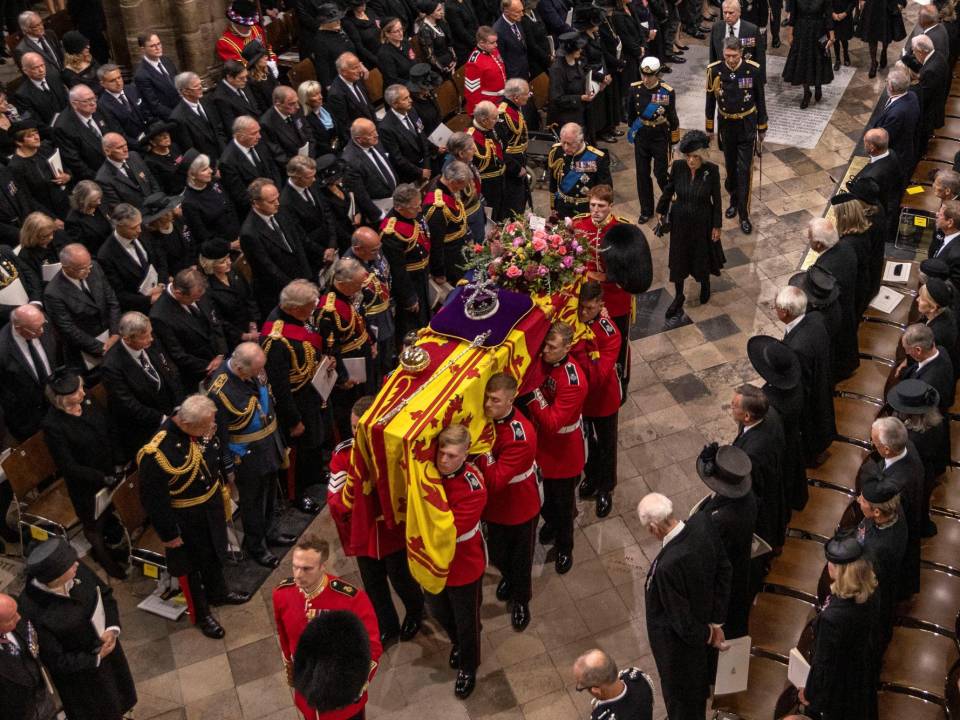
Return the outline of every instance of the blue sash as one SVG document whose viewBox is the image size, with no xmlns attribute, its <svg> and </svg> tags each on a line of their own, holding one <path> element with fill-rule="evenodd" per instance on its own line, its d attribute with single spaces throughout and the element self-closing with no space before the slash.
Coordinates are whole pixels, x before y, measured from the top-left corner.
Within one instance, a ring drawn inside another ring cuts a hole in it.
<svg viewBox="0 0 960 720">
<path fill-rule="evenodd" d="M 583 172 L 575 169 L 576 164 L 582 162 L 598 161 L 598 156 L 588 149 L 581 155 L 580 160 L 574 162 L 571 167 L 563 177 L 559 184 L 559 190 L 564 194 L 569 194 L 576 186 Z"/>
<path fill-rule="evenodd" d="M 259 386 L 259 412 L 254 412 L 253 416 L 244 431 L 246 433 L 253 433 L 262 428 L 264 424 L 263 419 L 270 413 L 268 385 L 264 384 Z M 231 452 L 238 457 L 243 457 L 246 453 L 246 448 L 249 443 L 229 443 L 228 446 Z"/>
</svg>

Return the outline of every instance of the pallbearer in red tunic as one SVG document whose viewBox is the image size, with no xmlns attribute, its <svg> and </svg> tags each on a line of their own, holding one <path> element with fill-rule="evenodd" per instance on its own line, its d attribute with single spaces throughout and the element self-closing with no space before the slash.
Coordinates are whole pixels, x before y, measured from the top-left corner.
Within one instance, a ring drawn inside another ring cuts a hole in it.
<svg viewBox="0 0 960 720">
<path fill-rule="evenodd" d="M 330 460 L 327 503 L 337 528 L 345 555 L 356 557 L 364 588 L 370 597 L 378 620 L 381 642 L 385 644 L 397 638 L 411 640 L 421 628 L 424 601 L 422 591 L 410 574 L 406 555 L 404 529 L 400 527 L 389 528 L 381 515 L 372 523 L 366 532 L 366 542 L 362 544 L 351 542 L 352 523 L 359 522 L 351 512 L 363 479 L 352 477 L 350 457 L 355 440 L 351 438 L 340 443 L 335 449 Z M 373 405 L 373 396 L 363 396 L 355 403 L 351 412 L 351 425 L 354 435 L 361 416 Z M 406 615 L 401 626 L 390 592 L 390 583 L 404 604 Z"/>
<path fill-rule="evenodd" d="M 497 222 L 503 218 L 502 212 L 505 169 L 503 147 L 494 129 L 499 119 L 497 107 L 493 102 L 483 101 L 475 106 L 473 124 L 468 131 L 476 146 L 476 151 L 473 161 L 481 177 L 481 191 L 484 199 L 492 211 L 492 219 Z"/>
<path fill-rule="evenodd" d="M 504 88 L 507 78 L 504 64 L 497 48 L 497 34 L 490 26 L 483 26 L 477 30 L 477 47 L 470 55 L 464 67 L 464 94 L 467 114 L 472 114 L 476 105 L 482 101 L 496 101 Z"/>
<path fill-rule="evenodd" d="M 496 592 L 498 600 L 512 602 L 511 621 L 515 630 L 523 631 L 530 622 L 531 576 L 535 533 L 541 506 L 541 491 L 535 459 L 537 450 L 537 435 L 532 423 L 513 405 L 517 392 L 517 381 L 509 375 L 498 373 L 489 378 L 485 389 L 484 414 L 494 423 L 496 436 L 491 453 L 476 458 L 476 464 L 483 474 L 489 497 L 482 517 L 487 524 L 491 563 L 500 570 L 502 577 Z"/>
<path fill-rule="evenodd" d="M 487 491 L 480 471 L 466 459 L 471 440 L 468 430 L 460 425 L 451 425 L 442 430 L 437 439 L 436 468 L 440 476 L 449 509 L 452 513 L 457 536 L 455 553 L 449 567 L 446 585 L 439 594 L 426 596 L 433 615 L 444 628 L 453 644 L 449 659 L 450 666 L 459 670 L 455 684 L 455 695 L 462 699 L 471 695 L 476 683 L 476 670 L 480 663 L 480 607 L 482 603 L 482 579 L 486 564 L 486 551 L 480 527 L 481 515 L 487 499 Z"/>
<path fill-rule="evenodd" d="M 430 253 L 430 236 L 421 214 L 422 195 L 415 184 L 401 184 L 396 189 L 393 196 L 394 206 L 381 223 L 380 234 L 383 254 L 389 264 L 393 282 L 393 294 L 396 302 L 397 338 L 402 339 L 407 332 L 425 327 L 429 319 L 427 271 Z"/>
<path fill-rule="evenodd" d="M 616 363 L 621 341 L 619 332 L 603 308 L 603 290 L 599 282 L 590 280 L 581 287 L 578 311 L 579 320 L 590 328 L 593 334 L 593 340 L 582 339 L 571 349 L 571 356 L 581 365 L 587 376 L 589 391 L 583 410 L 588 449 L 585 476 L 579 487 L 580 499 L 596 496 L 596 512 L 598 517 L 607 517 L 612 509 L 612 495 L 617 479 L 617 453 L 618 417 L 622 390 L 616 370 Z"/>
<path fill-rule="evenodd" d="M 585 463 L 584 437 L 581 413 L 588 389 L 586 377 L 578 363 L 568 355 L 572 346 L 573 330 L 569 325 L 557 322 L 553 325 L 547 335 L 540 355 L 544 380 L 527 406 L 528 413 L 536 428 L 538 437 L 537 461 L 543 477 L 544 501 L 542 512 L 545 524 L 540 533 L 540 541 L 546 545 L 555 541 L 555 567 L 558 574 L 564 574 L 572 568 L 573 530 L 575 507 L 575 490 Z"/>
<path fill-rule="evenodd" d="M 300 540 L 293 550 L 293 577 L 281 582 L 273 592 L 274 614 L 281 651 L 288 682 L 292 687 L 293 669 L 293 658 L 300 637 L 309 622 L 319 613 L 336 610 L 348 610 L 358 616 L 367 629 L 370 641 L 371 661 L 369 680 L 373 680 L 382 651 L 376 617 L 372 606 L 365 592 L 325 572 L 324 564 L 329 556 L 329 545 L 314 535 L 307 535 Z M 321 713 L 310 707 L 306 700 L 299 692 L 295 693 L 296 706 L 306 720 L 352 720 L 363 717 L 368 694 L 364 690 L 357 702 L 339 710 Z"/>
</svg>

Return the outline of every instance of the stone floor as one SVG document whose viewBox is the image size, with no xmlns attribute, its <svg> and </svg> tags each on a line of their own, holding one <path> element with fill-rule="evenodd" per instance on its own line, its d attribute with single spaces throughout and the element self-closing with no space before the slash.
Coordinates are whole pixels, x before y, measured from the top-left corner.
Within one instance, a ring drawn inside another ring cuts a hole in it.
<svg viewBox="0 0 960 720">
<path fill-rule="evenodd" d="M 613 515 L 598 523 L 591 504 L 580 507 L 573 571 L 562 577 L 543 565 L 543 548 L 538 547 L 531 626 L 521 635 L 512 630 L 503 606 L 494 599 L 495 572 L 486 574 L 483 609 L 483 659 L 477 691 L 464 703 L 453 696 L 454 673 L 447 665 L 448 643 L 432 622 L 416 640 L 388 648 L 371 689 L 367 717 L 379 720 L 418 720 L 423 717 L 451 720 L 566 720 L 589 716 L 589 696 L 576 692 L 570 666 L 581 652 L 599 645 L 623 665 L 635 665 L 656 676 L 644 628 L 643 581 L 658 547 L 639 525 L 634 507 L 651 490 L 669 495 L 682 515 L 707 491 L 695 473 L 694 458 L 707 441 L 731 442 L 737 429 L 728 412 L 732 387 L 756 379 L 744 352 L 747 339 L 757 333 L 783 335 L 770 306 L 776 293 L 799 264 L 805 246 L 804 225 L 823 211 L 854 150 L 882 88 L 884 74 L 869 81 L 865 45 L 853 41 L 851 51 L 858 70 L 815 150 L 768 146 L 761 174 L 756 170 L 752 217 L 756 231 L 748 237 L 727 220 L 722 239 L 729 262 L 708 305 L 687 307 L 689 323 L 663 332 L 663 312 L 673 289 L 665 289 L 667 241 L 649 234 L 655 268 L 654 291 L 642 298 L 641 324 L 633 332 L 630 395 L 620 414 L 619 482 Z M 270 589 L 291 571 L 289 556 L 248 605 L 221 609 L 218 614 L 227 632 L 224 640 L 207 640 L 183 621 L 171 624 L 134 607 L 153 587 L 148 579 L 115 584 L 124 626 L 122 640 L 140 692 L 136 720 L 297 718 L 284 680 L 272 623 Z M 638 214 L 631 147 L 623 139 L 611 148 L 621 163 L 615 175 L 618 214 L 634 219 Z M 358 583 L 355 562 L 337 554 L 329 569 Z M 338 545 L 329 515 L 322 512 L 313 527 Z M 665 713 L 658 697 L 657 718 Z M 715 149 L 711 159 L 723 162 Z M 539 192 L 538 207 L 546 200 Z"/>
</svg>

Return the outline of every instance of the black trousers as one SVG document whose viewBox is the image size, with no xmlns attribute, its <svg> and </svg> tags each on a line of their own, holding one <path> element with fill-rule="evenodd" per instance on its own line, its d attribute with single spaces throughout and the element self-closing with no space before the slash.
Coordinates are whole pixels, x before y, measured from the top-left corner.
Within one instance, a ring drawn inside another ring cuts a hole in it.
<svg viewBox="0 0 960 720">
<path fill-rule="evenodd" d="M 426 593 L 426 599 L 431 613 L 443 627 L 452 643 L 459 648 L 460 662 L 459 670 L 473 674 L 480 663 L 480 609 L 482 602 L 482 576 L 474 582 L 463 586 L 447 586 L 438 594 Z"/>
<path fill-rule="evenodd" d="M 503 217 L 504 176 L 502 175 L 492 178 L 482 179 L 481 184 L 481 191 L 487 206 L 491 208 L 493 221 L 500 221 Z"/>
<path fill-rule="evenodd" d="M 585 476 L 598 491 L 608 493 L 613 491 L 617 483 L 618 411 L 611 415 L 604 417 L 584 417 L 586 434 L 588 446 L 588 454 L 585 469 Z"/>
<path fill-rule="evenodd" d="M 730 204 L 736 206 L 741 221 L 749 218 L 752 167 L 757 136 L 756 113 L 739 120 L 726 120 L 721 117 L 718 122 L 727 173 L 725 188 L 730 195 Z"/>
<path fill-rule="evenodd" d="M 244 545 L 251 550 L 266 550 L 268 538 L 273 528 L 273 517 L 275 501 L 277 472 L 260 473 L 248 468 L 242 461 L 236 468 L 236 481 L 239 494 L 239 508 L 244 534 Z"/>
<path fill-rule="evenodd" d="M 665 132 L 649 128 L 641 127 L 636 137 L 634 146 L 635 154 L 637 186 L 642 215 L 651 217 L 654 213 L 653 179 L 651 175 L 651 166 L 661 192 L 667 183 L 668 175 L 669 129 Z"/>
<path fill-rule="evenodd" d="M 422 590 L 410 574 L 405 550 L 400 550 L 380 559 L 358 556 L 357 561 L 364 588 L 370 599 L 375 611 L 381 633 L 397 634 L 400 629 L 400 621 L 391 597 L 390 586 L 391 584 L 403 603 L 407 615 L 420 618 L 423 614 L 424 600 Z"/>
<path fill-rule="evenodd" d="M 333 410 L 334 424 L 336 435 L 335 441 L 338 443 L 352 436 L 350 417 L 353 405 L 359 398 L 367 394 L 365 382 L 349 388 L 334 387 L 330 396 L 330 404 Z M 367 362 L 368 370 L 371 364 Z"/>
<path fill-rule="evenodd" d="M 783 7 L 783 0 L 769 0 L 770 14 L 770 31 L 771 39 L 779 39 L 781 23 L 781 18 Z"/>
<path fill-rule="evenodd" d="M 620 331 L 621 343 L 617 360 L 617 366 L 618 372 L 621 382 L 621 407 L 626 400 L 630 376 L 631 361 L 630 354 L 629 336 L 631 313 L 610 318 Z"/>
<path fill-rule="evenodd" d="M 535 533 L 539 518 L 535 516 L 528 521 L 515 525 L 505 525 L 487 522 L 487 541 L 491 564 L 499 570 L 510 587 L 510 600 L 521 603 L 528 603 L 532 596 L 531 574 L 535 544 Z"/>
<path fill-rule="evenodd" d="M 190 556 L 191 571 L 177 576 L 182 591 L 186 600 L 188 612 L 193 624 L 210 615 L 210 602 L 216 602 L 228 594 L 228 589 L 219 559 L 206 553 L 192 554 L 193 548 L 184 545 L 179 548 L 165 550 L 169 567 L 171 555 L 180 552 Z"/>
<path fill-rule="evenodd" d="M 299 498 L 304 495 L 308 487 L 325 482 L 323 469 L 324 467 L 322 445 L 304 445 L 297 442 L 297 438 L 292 438 L 291 447 L 295 457 L 294 474 L 294 497 Z"/>
<path fill-rule="evenodd" d="M 526 207 L 529 193 L 529 188 L 526 175 L 519 177 L 509 177 L 505 175 L 504 180 L 501 210 L 502 217 L 506 219 L 510 219 L 516 214 L 522 214 Z"/>
<path fill-rule="evenodd" d="M 573 551 L 574 539 L 574 520 L 576 511 L 575 498 L 575 490 L 580 479 L 578 474 L 577 476 L 557 479 L 544 477 L 543 481 L 544 493 L 544 503 L 541 511 L 541 515 L 546 523 L 556 531 L 556 538 L 555 547 L 559 553 L 569 554 Z"/>
</svg>

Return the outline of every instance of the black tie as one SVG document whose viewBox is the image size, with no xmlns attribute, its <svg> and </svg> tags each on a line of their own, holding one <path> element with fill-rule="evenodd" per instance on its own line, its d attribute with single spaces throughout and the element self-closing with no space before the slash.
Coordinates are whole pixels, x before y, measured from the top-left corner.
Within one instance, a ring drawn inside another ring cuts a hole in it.
<svg viewBox="0 0 960 720">
<path fill-rule="evenodd" d="M 729 37 L 735 37 L 734 30 L 734 26 L 729 26 Z"/>
<path fill-rule="evenodd" d="M 252 106 L 248 98 L 242 89 L 238 89 L 238 93 L 243 100 L 248 106 L 252 107 Z"/>
<path fill-rule="evenodd" d="M 367 104 L 366 100 L 358 85 L 353 83 L 352 87 L 353 91 L 359 102 L 362 106 L 366 106 Z"/>
<path fill-rule="evenodd" d="M 517 40 L 523 45 L 523 38 L 519 29 L 515 23 L 511 24 L 511 28 Z"/>
<path fill-rule="evenodd" d="M 46 53 L 49 53 L 49 56 L 53 63 L 57 68 L 61 67 L 59 59 L 56 53 L 49 44 L 44 36 L 40 38 L 40 43 Z"/>
<path fill-rule="evenodd" d="M 204 318 L 203 315 L 197 306 L 193 304 L 189 304 L 187 308 L 191 315 L 197 320 L 202 322 Z"/>
<path fill-rule="evenodd" d="M 123 162 L 121 165 L 121 170 L 125 176 L 133 180 L 133 176 L 127 163 Z"/>
<path fill-rule="evenodd" d="M 409 130 L 415 135 L 417 135 L 417 132 L 410 119 L 408 114 L 404 116 L 404 121 Z"/>
<path fill-rule="evenodd" d="M 162 63 L 162 61 L 158 61 L 157 66 L 159 71 L 165 78 L 170 79 L 170 75 L 165 68 Z"/>
<path fill-rule="evenodd" d="M 98 138 L 102 138 L 102 134 L 96 123 L 92 117 L 87 122 L 88 126 L 91 130 Z"/>
<path fill-rule="evenodd" d="M 276 220 L 272 215 L 269 219 L 269 223 L 271 227 L 279 236 L 284 246 L 287 251 L 292 253 L 293 251 L 286 238 L 285 235 Z"/>
<path fill-rule="evenodd" d="M 121 92 L 117 97 L 118 100 L 122 107 L 126 108 L 124 109 L 129 109 L 129 107 L 126 99 L 124 94 Z"/>
<path fill-rule="evenodd" d="M 204 110 L 202 107 L 202 105 L 198 102 L 196 106 L 197 110 L 197 113 L 203 120 L 208 121 L 208 119 Z"/>
<path fill-rule="evenodd" d="M 139 358 L 141 365 L 148 376 L 153 380 L 155 385 L 159 389 L 161 382 L 161 380 L 158 374 L 150 362 L 145 351 L 141 351 Z"/>
<path fill-rule="evenodd" d="M 87 280 L 81 280 L 81 287 L 83 291 L 90 299 L 95 301 L 95 299 L 86 281 Z"/>
<path fill-rule="evenodd" d="M 255 166 L 259 169 L 261 168 L 261 162 L 259 156 L 253 148 L 248 149 L 249 156 Z"/>
<path fill-rule="evenodd" d="M 45 92 L 50 92 L 50 88 L 45 80 L 44 80 L 42 81 L 41 82 L 41 89 Z"/>
<path fill-rule="evenodd" d="M 41 386 L 45 386 L 48 378 L 48 373 L 42 357 L 35 345 L 33 340 L 26 341 L 38 382 Z"/>
<path fill-rule="evenodd" d="M 310 192 L 309 188 L 302 190 L 302 193 L 307 202 L 313 206 L 317 205 L 316 204 L 311 193 Z"/>
<path fill-rule="evenodd" d="M 138 258 L 141 267 L 146 268 L 148 263 L 147 257 L 142 249 L 139 244 L 134 240 L 131 244 Z"/>
<path fill-rule="evenodd" d="M 379 152 L 374 148 L 370 148 L 370 155 L 377 167 L 384 180 L 392 191 L 396 186 L 396 184 L 393 173 L 381 158 Z"/>
</svg>

